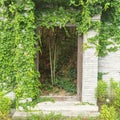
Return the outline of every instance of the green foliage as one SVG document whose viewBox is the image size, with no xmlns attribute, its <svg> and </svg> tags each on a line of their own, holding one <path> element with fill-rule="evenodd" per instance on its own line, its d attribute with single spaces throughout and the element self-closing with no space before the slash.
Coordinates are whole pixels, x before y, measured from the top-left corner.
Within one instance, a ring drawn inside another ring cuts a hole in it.
<svg viewBox="0 0 120 120">
<path fill-rule="evenodd" d="M 76 66 L 77 60 L 77 35 L 75 27 L 71 28 L 69 27 L 61 28 L 55 27 L 52 31 L 52 29 L 41 28 L 39 29 L 41 34 L 42 34 L 41 36 L 42 50 L 42 54 L 40 54 L 40 62 L 41 60 L 40 66 L 41 76 L 40 80 L 42 81 L 42 84 L 47 84 L 47 86 L 41 85 L 42 89 L 46 87 L 48 92 L 50 90 L 51 90 L 49 82 L 50 84 L 51 82 L 53 86 L 55 82 L 57 77 L 66 78 L 70 79 L 71 83 L 72 82 L 76 80 L 77 73 L 76 69 L 77 65 Z"/>
<path fill-rule="evenodd" d="M 57 114 L 51 113 L 47 115 L 43 115 L 41 112 L 39 115 L 32 115 L 29 120 L 59 120 L 64 118 L 61 114 Z"/>
<path fill-rule="evenodd" d="M 92 6 L 89 8 L 87 7 L 90 5 L 88 4 L 93 5 L 88 2 L 87 4 L 87 2 L 80 5 L 81 4 L 76 5 L 71 2 L 70 0 L 64 1 L 63 0 L 59 2 L 58 0 L 56 1 L 47 2 L 43 1 L 40 2 L 35 0 L 36 6 L 36 11 L 37 21 L 38 25 L 43 26 L 48 28 L 56 26 L 63 27 L 68 23 L 72 23 L 76 25 L 77 29 L 79 32 L 80 33 L 87 32 L 87 31 L 91 26 L 91 12 L 90 14 L 91 10 L 93 15 L 94 14 L 92 10 L 89 9 L 94 8 L 94 6 Z"/>
<path fill-rule="evenodd" d="M 112 104 L 114 101 L 114 99 L 116 95 L 116 92 L 119 87 L 119 86 L 118 82 L 117 82 L 112 79 L 110 79 L 110 97 Z"/>
<path fill-rule="evenodd" d="M 102 80 L 103 74 L 104 73 L 99 72 L 98 75 L 98 80 Z"/>
<path fill-rule="evenodd" d="M 64 1 L 62 0 L 48 1 L 44 0 L 40 1 L 38 0 L 34 0 L 36 7 L 36 14 L 37 18 L 36 21 L 38 25 L 43 26 L 48 28 L 56 26 L 63 27 L 68 23 L 71 23 L 75 25 L 78 32 L 80 34 L 86 33 L 88 30 L 93 29 L 97 29 L 98 31 L 98 33 L 95 38 L 91 39 L 89 42 L 96 46 L 96 50 L 99 56 L 103 56 L 102 57 L 106 55 L 110 52 L 114 52 L 118 50 L 120 46 L 120 28 L 119 30 L 120 22 L 120 12 L 119 7 L 120 9 L 120 4 L 119 0 L 112 1 L 108 0 L 109 1 L 103 0 L 68 0 Z M 99 21 L 92 21 L 91 17 L 97 15 L 100 14 L 101 16 L 101 20 Z"/>
<path fill-rule="evenodd" d="M 77 93 L 77 89 L 75 88 L 77 88 L 75 83 L 74 83 L 70 80 L 66 78 L 60 78 L 62 77 L 58 78 L 57 77 L 55 84 L 56 85 L 61 88 L 62 88 L 68 92 L 72 94 L 73 94 Z"/>
<path fill-rule="evenodd" d="M 60 114 L 56 114 L 52 112 L 50 114 L 46 114 L 40 113 L 38 115 L 32 114 L 31 117 L 30 117 L 27 119 L 25 120 L 100 120 L 96 118 L 91 118 L 89 117 L 83 118 L 79 116 L 75 117 L 67 117 L 63 116 Z"/>
<path fill-rule="evenodd" d="M 103 75 L 109 74 L 107 73 L 98 72 L 98 80 L 102 80 L 103 79 Z"/>
<path fill-rule="evenodd" d="M 98 29 L 99 34 L 93 39 L 90 39 L 89 42 L 96 46 L 97 51 L 99 56 L 104 56 L 110 52 L 116 51 L 120 46 L 120 28 L 119 30 L 120 22 L 120 1 L 118 0 L 113 1 L 109 0 L 65 0 L 53 0 L 55 1 L 47 0 L 18 0 L 20 1 L 14 0 L 1 0 L 0 3 L 0 91 L 4 89 L 6 92 L 9 91 L 14 90 L 16 94 L 16 99 L 18 102 L 20 98 L 26 98 L 30 97 L 34 99 L 39 96 L 40 90 L 39 91 L 40 84 L 38 80 L 39 74 L 36 70 L 35 61 L 35 55 L 38 48 L 35 48 L 37 41 L 35 37 L 35 27 L 36 29 L 35 23 L 40 26 L 48 28 L 52 28 L 56 26 L 63 27 L 68 23 L 71 23 L 75 25 L 78 32 L 81 35 L 91 29 Z M 92 21 L 91 17 L 96 16 L 94 15 L 101 14 L 101 21 Z M 36 21 L 34 14 L 34 7 L 35 9 Z M 115 93 L 119 95 L 119 89 Z M 104 91 L 102 91 L 105 95 Z M 34 5 L 35 2 L 35 7 Z"/>
<path fill-rule="evenodd" d="M 69 77 L 71 81 L 72 80 L 73 82 L 73 80 L 77 80 L 77 70 L 76 72 L 75 68 L 71 68 L 68 72 L 68 75 L 67 73 L 68 79 Z M 78 81 L 76 81 L 76 82 L 77 82 Z"/>
<path fill-rule="evenodd" d="M 0 3 L 0 50 L 0 78 L 0 89 L 3 90 L 10 91 L 14 90 L 16 94 L 16 99 L 18 102 L 20 98 L 26 98 L 30 97 L 33 98 L 39 95 L 39 89 L 40 84 L 38 81 L 39 74 L 36 70 L 36 67 L 34 62 L 35 56 L 37 50 L 35 47 L 36 42 L 35 33 L 34 31 L 35 29 L 34 15 L 33 11 L 34 5 L 32 1 L 30 0 L 23 0 L 19 1 L 13 0 L 1 0 Z"/>
<path fill-rule="evenodd" d="M 102 120 L 116 120 L 116 112 L 114 107 L 113 106 L 109 107 L 107 105 L 103 105 L 100 112 L 101 113 L 100 116 Z"/>
<path fill-rule="evenodd" d="M 1 91 L 0 94 L 0 119 L 7 119 L 8 114 L 9 116 L 11 106 L 11 102 L 10 98 L 5 97 L 3 93 Z"/>
<path fill-rule="evenodd" d="M 55 100 L 53 98 L 49 97 L 45 97 L 41 98 L 41 97 L 38 99 L 34 100 L 34 102 L 35 104 L 41 102 L 45 102 L 50 101 L 51 102 L 55 102 Z"/>
<path fill-rule="evenodd" d="M 110 85 L 108 86 L 106 82 L 101 80 L 98 81 L 98 85 L 96 91 L 96 96 L 98 100 L 98 104 L 100 109 L 104 112 L 106 112 L 107 112 L 106 108 L 107 109 L 109 108 L 105 107 L 104 106 L 102 110 L 101 106 L 106 104 L 107 105 L 110 107 L 111 106 L 113 106 L 115 110 L 115 111 L 118 115 L 116 116 L 119 116 L 120 110 L 120 83 L 115 81 L 112 79 L 110 79 Z M 104 107 L 105 109 L 105 111 L 104 111 Z"/>
<path fill-rule="evenodd" d="M 117 82 L 112 79 L 110 81 L 110 96 L 111 104 L 114 105 L 114 106 L 118 113 L 119 111 L 120 113 L 120 83 Z"/>
<path fill-rule="evenodd" d="M 114 99 L 114 105 L 118 112 L 120 112 L 120 87 L 118 88 L 117 88 L 115 92 L 116 92 Z"/>
<path fill-rule="evenodd" d="M 106 100 L 107 97 L 108 99 L 108 94 L 107 83 L 104 81 L 100 80 L 99 82 L 98 80 L 98 85 L 96 89 L 96 98 L 97 98 L 99 103 L 104 104 Z"/>
</svg>

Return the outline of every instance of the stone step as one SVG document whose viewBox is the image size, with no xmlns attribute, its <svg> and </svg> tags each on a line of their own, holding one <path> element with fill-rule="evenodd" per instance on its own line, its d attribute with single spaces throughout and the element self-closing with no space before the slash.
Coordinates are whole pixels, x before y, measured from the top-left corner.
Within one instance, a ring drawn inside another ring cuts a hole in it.
<svg viewBox="0 0 120 120">
<path fill-rule="evenodd" d="M 78 96 L 56 96 L 50 95 L 52 96 L 39 96 L 42 98 L 47 98 L 45 97 L 50 98 L 56 99 L 54 100 L 56 101 L 79 101 L 80 100 Z"/>
<path fill-rule="evenodd" d="M 48 114 L 52 112 L 56 114 L 62 114 L 64 116 L 76 117 L 80 115 L 81 116 L 88 116 L 92 117 L 97 116 L 99 115 L 98 108 L 98 106 L 94 105 L 88 105 L 90 104 L 83 105 L 79 102 L 73 101 L 69 102 L 71 101 L 58 101 L 54 103 L 50 102 L 45 102 L 39 103 L 33 108 L 29 108 L 33 111 L 28 113 L 27 113 L 23 111 L 16 111 L 13 116 L 13 119 L 18 117 L 18 118 L 22 117 L 23 118 L 31 115 L 31 113 L 34 114 L 39 114 L 41 112 L 44 114 Z"/>
</svg>

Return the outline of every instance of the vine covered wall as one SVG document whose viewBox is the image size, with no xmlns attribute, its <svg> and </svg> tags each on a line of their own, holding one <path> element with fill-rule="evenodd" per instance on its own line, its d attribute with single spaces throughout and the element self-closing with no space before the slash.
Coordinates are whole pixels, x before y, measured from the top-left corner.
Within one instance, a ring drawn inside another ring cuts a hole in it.
<svg viewBox="0 0 120 120">
<path fill-rule="evenodd" d="M 18 0 L 1 0 L 0 3 L 0 90 L 4 90 L 4 92 L 14 91 L 16 94 L 16 99 L 18 100 L 22 98 L 26 98 L 31 97 L 29 98 L 34 98 L 39 95 L 39 91 L 40 91 L 38 88 L 40 84 L 38 81 L 39 74 L 36 70 L 35 62 L 34 62 L 37 48 L 36 50 L 35 46 L 36 42 L 35 34 L 34 29 L 35 31 L 34 14 L 33 10 L 34 8 L 34 3 L 30 0 L 22 0 L 16 1 Z"/>
<path fill-rule="evenodd" d="M 108 54 L 110 52 L 114 52 L 118 50 L 120 46 L 120 21 L 120 1 L 118 0 L 64 0 L 53 0 L 55 1 L 47 0 L 33 0 L 35 3 L 36 17 L 36 21 L 37 25 L 42 26 L 48 28 L 53 28 L 54 26 L 65 27 L 65 26 L 67 23 L 71 23 L 75 25 L 77 28 L 78 33 L 81 34 L 86 33 L 88 30 L 93 29 L 97 29 L 99 34 L 95 37 L 89 40 L 89 43 L 95 44 L 97 53 L 100 56 L 104 56 Z M 101 21 L 92 21 L 92 17 L 97 15 L 100 15 L 101 17 Z M 88 44 L 87 47 L 90 47 Z"/>
<path fill-rule="evenodd" d="M 120 0 L 53 0 L 55 1 L 49 0 L 0 0 L 0 90 L 4 90 L 4 92 L 8 92 L 12 90 L 16 93 L 16 97 L 19 101 L 20 98 L 27 98 L 29 97 L 34 98 L 39 95 L 40 90 L 38 89 L 40 85 L 38 80 L 39 74 L 36 70 L 35 62 L 34 62 L 36 55 L 37 48 L 35 47 L 37 40 L 35 36 L 35 30 L 37 26 L 55 29 L 53 28 L 57 26 L 65 28 L 67 23 L 71 23 L 75 25 L 78 32 L 80 34 L 86 33 L 89 29 L 97 29 L 99 34 L 93 38 L 88 41 L 96 46 L 96 49 L 99 56 L 105 56 L 109 52 L 115 51 L 119 49 L 120 41 Z M 99 14 L 101 15 L 101 22 L 92 21 L 92 17 Z M 35 17 L 34 14 L 34 9 L 35 11 Z"/>
</svg>

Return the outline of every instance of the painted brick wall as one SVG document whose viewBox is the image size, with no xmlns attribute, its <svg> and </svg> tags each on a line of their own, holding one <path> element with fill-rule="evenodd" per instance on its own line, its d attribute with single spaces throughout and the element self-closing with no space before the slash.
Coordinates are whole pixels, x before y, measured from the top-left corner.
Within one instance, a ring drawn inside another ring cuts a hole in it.
<svg viewBox="0 0 120 120">
<path fill-rule="evenodd" d="M 103 75 L 103 80 L 104 80 L 109 83 L 110 78 L 112 78 L 117 81 L 120 81 L 120 50 L 118 51 L 113 53 L 109 53 L 106 57 L 100 58 L 99 59 L 99 72 L 105 73 L 107 73 Z"/>
<path fill-rule="evenodd" d="M 97 82 L 98 68 L 98 58 L 95 54 L 95 48 L 92 48 L 85 50 L 83 54 L 83 76 L 82 91 L 82 100 L 83 102 L 87 102 L 91 103 L 96 104 L 95 94 L 95 90 L 97 86 Z M 88 32 L 89 33 L 83 36 L 83 43 L 86 43 L 88 38 L 95 36 L 97 33 L 94 31 L 92 30 Z"/>
<path fill-rule="evenodd" d="M 82 100 L 83 102 L 87 102 L 91 103 L 96 104 L 96 100 L 97 101 L 95 97 L 95 90 L 97 86 L 98 70 L 98 58 L 96 54 L 95 56 L 95 50 L 96 52 L 95 48 L 92 48 L 85 50 L 83 54 L 83 76 L 82 91 Z M 89 38 L 94 37 L 97 33 L 97 31 L 91 30 L 87 32 L 89 33 L 88 34 L 84 34 L 83 37 L 83 43 L 86 43 Z M 93 21 L 100 21 L 100 15 L 97 15 L 93 17 L 92 20 Z"/>
</svg>

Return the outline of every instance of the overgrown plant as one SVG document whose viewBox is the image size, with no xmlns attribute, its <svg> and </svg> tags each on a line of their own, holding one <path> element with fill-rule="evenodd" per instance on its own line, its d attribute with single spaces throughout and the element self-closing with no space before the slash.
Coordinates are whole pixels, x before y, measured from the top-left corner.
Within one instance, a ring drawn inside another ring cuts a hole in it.
<svg viewBox="0 0 120 120">
<path fill-rule="evenodd" d="M 119 41 L 120 36 L 119 31 L 120 33 L 119 25 L 120 27 L 120 9 L 119 11 L 120 4 L 119 0 L 111 1 L 112 0 L 105 1 L 107 0 L 65 0 L 67 1 L 61 0 L 62 1 L 58 0 L 51 1 L 43 0 L 41 1 L 37 0 L 33 0 L 36 4 L 36 20 L 37 24 L 43 27 L 50 28 L 52 28 L 58 26 L 61 28 L 61 27 L 65 27 L 67 23 L 71 23 L 75 25 L 77 30 L 80 35 L 87 32 L 91 29 L 94 29 L 98 31 L 98 34 L 93 38 L 89 39 L 89 43 L 91 43 L 96 46 L 96 50 L 99 56 L 104 56 L 108 54 L 110 52 L 114 52 L 118 50 L 120 46 L 120 39 Z M 100 15 L 100 21 L 93 21 L 92 18 L 93 16 L 97 16 L 95 15 Z"/>
<path fill-rule="evenodd" d="M 40 112 L 38 115 L 33 114 L 29 117 L 27 118 L 30 120 L 100 120 L 96 118 L 87 117 L 83 117 L 79 116 L 75 117 L 70 117 L 62 116 L 61 114 L 57 114 L 53 112 L 52 112 L 48 114 L 44 114 Z"/>
<path fill-rule="evenodd" d="M 102 105 L 106 103 L 106 99 L 108 98 L 108 88 L 107 90 L 108 87 L 106 82 L 102 80 L 99 80 L 98 83 L 98 85 L 96 89 L 96 99 L 97 97 L 99 107 Z"/>
<path fill-rule="evenodd" d="M 36 41 L 35 36 L 35 32 L 34 11 L 33 13 L 34 7 L 34 3 L 30 0 L 19 0 L 21 1 L 13 0 L 1 0 L 0 3 L 0 54 L 0 78 L 1 90 L 3 90 L 7 92 L 13 90 L 16 95 L 17 107 L 20 99 L 31 98 L 35 98 L 39 95 L 40 91 L 39 88 L 40 84 L 38 81 L 39 74 L 36 70 L 35 62 L 34 62 L 37 49 L 35 47 Z"/>
<path fill-rule="evenodd" d="M 114 107 L 112 106 L 108 107 L 107 105 L 103 105 L 100 112 L 101 113 L 100 116 L 102 120 L 116 120 L 116 112 Z"/>
<path fill-rule="evenodd" d="M 10 98 L 4 96 L 4 95 L 1 91 L 0 94 L 0 119 L 6 119 L 7 120 L 9 116 L 11 106 L 11 102 Z"/>
<path fill-rule="evenodd" d="M 98 104 L 100 108 L 100 110 L 102 105 L 107 105 L 108 107 L 113 106 L 117 114 L 119 114 L 120 110 L 120 83 L 115 81 L 116 80 L 110 79 L 110 83 L 109 85 L 104 81 L 100 80 L 98 81 L 98 85 L 96 91 L 96 96 L 98 100 Z"/>
<path fill-rule="evenodd" d="M 120 47 L 120 28 L 119 30 L 120 22 L 120 1 L 118 0 L 113 1 L 111 0 L 71 0 L 53 0 L 55 1 L 47 0 L 7 0 L 1 0 L 0 3 L 0 90 L 9 91 L 13 90 L 16 94 L 16 100 L 18 101 L 22 98 L 26 98 L 30 97 L 35 99 L 39 94 L 40 90 L 39 89 L 39 84 L 38 80 L 39 74 L 36 70 L 34 61 L 36 52 L 37 51 L 35 47 L 36 42 L 35 35 L 35 26 L 34 7 L 36 8 L 36 23 L 42 27 L 51 28 L 56 27 L 54 26 L 65 27 L 66 23 L 71 23 L 75 25 L 77 30 L 80 35 L 86 32 L 91 29 L 97 29 L 99 33 L 94 39 L 90 39 L 89 42 L 95 45 L 99 56 L 105 56 L 108 52 L 115 51 Z M 99 14 L 101 15 L 101 21 L 92 21 L 92 17 Z M 34 5 L 35 2 L 35 7 Z"/>
<path fill-rule="evenodd" d="M 65 78 L 60 77 L 56 79 L 55 84 L 57 86 L 65 90 L 67 91 L 65 92 L 68 92 L 72 94 L 73 94 L 77 93 L 77 89 L 76 84 L 72 81 L 66 78 Z"/>
<path fill-rule="evenodd" d="M 115 81 L 112 79 L 110 81 L 110 99 L 111 105 L 113 105 L 119 114 L 120 110 L 120 83 Z"/>
</svg>

